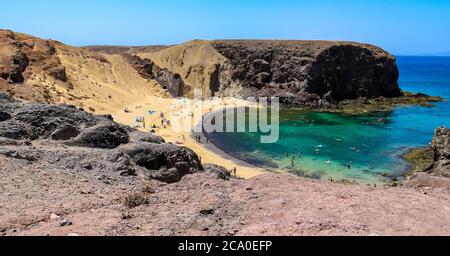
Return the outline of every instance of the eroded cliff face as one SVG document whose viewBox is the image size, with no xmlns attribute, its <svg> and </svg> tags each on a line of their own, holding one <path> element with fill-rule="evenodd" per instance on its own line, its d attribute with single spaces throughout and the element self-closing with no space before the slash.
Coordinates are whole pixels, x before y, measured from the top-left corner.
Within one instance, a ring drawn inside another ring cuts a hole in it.
<svg viewBox="0 0 450 256">
<path fill-rule="evenodd" d="M 35 74 L 45 75 L 64 83 L 68 82 L 67 76 L 65 68 L 58 57 L 56 48 L 59 43 L 54 41 L 40 39 L 31 37 L 27 35 L 5 30 L 0 30 L 0 50 L 1 54 L 0 59 L 0 76 L 8 83 L 23 83 L 26 79 L 30 78 Z M 71 87 L 70 83 L 66 86 Z"/>
<path fill-rule="evenodd" d="M 221 66 L 218 79 L 220 85 L 217 94 L 227 96 L 279 96 L 281 102 L 290 105 L 324 105 L 348 99 L 355 99 L 361 97 L 373 98 L 382 96 L 387 97 L 401 96 L 401 92 L 397 82 L 399 74 L 394 57 L 381 49 L 373 46 L 348 42 L 314 41 L 213 41 L 212 46 L 227 59 Z"/>
</svg>

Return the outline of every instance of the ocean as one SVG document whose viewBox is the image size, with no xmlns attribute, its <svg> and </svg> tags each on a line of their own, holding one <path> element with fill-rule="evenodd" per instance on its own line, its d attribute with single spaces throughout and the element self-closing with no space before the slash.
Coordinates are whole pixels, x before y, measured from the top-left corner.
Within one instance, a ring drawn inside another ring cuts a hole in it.
<svg viewBox="0 0 450 256">
<path fill-rule="evenodd" d="M 295 110 L 283 110 L 280 114 L 280 138 L 278 142 L 273 144 L 260 144 L 260 133 L 214 133 L 209 135 L 214 144 L 229 154 L 248 162 L 257 165 L 279 172 L 288 172 L 317 179 L 331 179 L 370 184 L 378 184 L 387 182 L 386 174 L 401 178 L 411 166 L 401 158 L 403 154 L 412 148 L 425 147 L 431 141 L 435 128 L 439 126 L 450 126 L 450 101 L 436 103 L 434 107 L 410 106 L 400 106 L 389 112 L 380 112 L 367 115 L 352 116 L 348 115 Z M 400 86 L 404 91 L 420 92 L 450 100 L 450 57 L 414 57 L 398 56 L 397 63 L 401 74 L 399 81 Z"/>
</svg>

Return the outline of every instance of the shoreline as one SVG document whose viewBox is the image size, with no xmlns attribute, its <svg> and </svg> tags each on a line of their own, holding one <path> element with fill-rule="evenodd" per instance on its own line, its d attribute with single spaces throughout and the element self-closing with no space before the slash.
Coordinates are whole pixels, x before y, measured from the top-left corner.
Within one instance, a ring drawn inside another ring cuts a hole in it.
<svg viewBox="0 0 450 256">
<path fill-rule="evenodd" d="M 155 134 L 162 137 L 166 142 L 176 144 L 180 137 L 184 137 L 185 139 L 182 144 L 177 145 L 184 146 L 194 151 L 201 159 L 202 164 L 214 164 L 222 166 L 229 170 L 237 167 L 237 176 L 241 178 L 248 179 L 267 172 L 267 168 L 262 168 L 243 161 L 225 152 L 211 143 L 198 143 L 195 139 L 195 133 L 193 129 L 188 132 L 187 131 L 178 133 L 173 131 L 171 127 L 161 128 L 155 129 Z M 159 112 L 163 112 L 167 118 L 180 110 L 171 108 L 175 99 L 153 96 L 136 102 L 132 105 L 128 106 L 130 113 L 124 113 L 123 108 L 117 108 L 112 111 L 114 119 L 118 122 L 138 129 L 145 132 L 149 132 L 153 124 L 160 124 Z M 135 121 L 135 116 L 145 116 L 147 126 L 144 128 L 140 126 L 136 127 L 137 123 Z M 208 101 L 203 101 L 204 114 L 209 107 Z M 158 113 L 151 116 L 148 115 L 148 107 Z M 213 111 L 219 111 L 224 109 L 222 105 L 220 108 L 213 109 Z M 199 124 L 193 124 L 194 127 Z"/>
<path fill-rule="evenodd" d="M 168 127 L 155 129 L 155 134 L 161 136 L 168 142 L 178 144 L 180 137 L 185 137 L 184 142 L 178 145 L 188 147 L 198 154 L 201 159 L 203 164 L 213 164 L 220 165 L 231 171 L 235 166 L 238 169 L 237 176 L 243 178 L 251 178 L 267 172 L 282 173 L 282 171 L 265 166 L 263 166 L 246 161 L 228 152 L 210 140 L 210 135 L 203 130 L 201 134 L 203 137 L 203 143 L 198 143 L 195 138 L 196 133 L 194 128 L 187 132 L 178 133 Z M 113 111 L 115 119 L 119 122 L 133 127 L 136 123 L 134 119 L 136 115 L 141 116 L 145 116 L 148 124 L 147 129 L 143 129 L 143 127 L 136 127 L 142 131 L 149 132 L 149 128 L 154 124 L 160 123 L 159 113 L 152 116 L 148 115 L 146 108 L 151 108 L 158 112 L 163 112 L 167 118 L 175 113 L 179 113 L 180 108 L 173 108 L 174 99 L 157 96 L 151 96 L 134 103 L 132 106 L 128 106 L 132 113 L 123 113 L 122 107 Z M 215 105 L 207 100 L 203 100 L 203 119 L 213 114 L 231 108 L 222 105 L 224 104 Z M 248 102 L 240 99 L 231 98 L 237 102 L 232 108 L 247 106 Z M 403 177 L 407 178 L 411 170 L 403 170 L 396 178 Z M 402 156 L 414 149 L 411 148 L 399 155 L 404 160 Z M 332 113 L 336 111 L 328 109 L 321 110 Z M 305 108 L 305 110 L 316 111 L 313 109 Z M 198 127 L 198 123 L 191 127 Z M 206 143 L 207 137 L 210 142 Z M 394 104 L 394 106 L 402 104 Z M 182 118 L 187 117 L 183 115 Z"/>
<path fill-rule="evenodd" d="M 414 160 L 407 159 L 407 155 L 414 151 L 423 149 L 427 146 L 415 146 L 413 147 L 405 147 L 396 152 L 396 157 L 405 162 L 408 166 L 403 169 L 394 171 L 398 174 L 379 173 L 380 179 L 381 184 L 388 187 L 395 187 L 401 184 L 405 184 L 417 170 L 417 164 L 413 162 Z M 285 170 L 279 168 L 273 169 L 269 167 L 252 163 L 233 155 L 214 142 L 211 138 L 210 134 L 203 129 L 202 130 L 202 135 L 209 140 L 207 149 L 211 150 L 219 154 L 223 157 L 228 157 L 251 167 L 260 168 L 268 172 L 278 174 L 291 174 L 299 177 L 322 181 L 326 181 L 326 179 L 318 179 L 309 177 L 305 175 L 301 175 L 293 174 Z M 337 183 L 348 184 L 346 183 L 364 185 L 366 184 L 362 181 L 354 183 L 346 179 L 336 180 L 333 182 Z M 203 119 L 218 112 L 224 111 L 231 108 L 221 108 L 223 109 L 218 109 L 204 115 Z M 344 112 L 337 112 L 329 111 L 329 109 L 323 109 L 322 111 L 332 113 L 340 113 L 350 115 L 354 115 Z M 320 111 L 315 109 L 301 108 L 301 110 L 308 111 Z M 391 107 L 399 107 L 404 104 L 396 104 Z M 296 108 L 291 108 L 287 107 L 284 109 L 298 109 Z M 233 108 L 235 109 L 243 106 L 238 106 Z M 195 136 L 194 131 L 191 136 Z M 387 181 L 381 181 L 383 178 Z"/>
<path fill-rule="evenodd" d="M 261 170 L 261 175 L 265 172 L 276 173 L 280 173 L 275 170 L 269 168 L 269 167 L 251 163 L 238 157 L 233 155 L 225 150 L 214 142 L 211 138 L 209 134 L 203 128 L 201 133 L 209 142 L 205 145 L 209 145 L 209 147 L 205 147 L 205 148 L 210 150 L 219 155 L 222 157 L 224 157 L 232 159 L 239 163 L 240 165 Z M 207 118 L 210 115 L 212 115 L 218 112 L 226 110 L 230 108 L 221 108 L 223 109 L 218 109 L 204 115 L 203 118 Z M 191 133 L 193 137 L 197 134 L 194 131 Z M 199 124 L 198 123 L 196 127 L 198 127 Z"/>
</svg>

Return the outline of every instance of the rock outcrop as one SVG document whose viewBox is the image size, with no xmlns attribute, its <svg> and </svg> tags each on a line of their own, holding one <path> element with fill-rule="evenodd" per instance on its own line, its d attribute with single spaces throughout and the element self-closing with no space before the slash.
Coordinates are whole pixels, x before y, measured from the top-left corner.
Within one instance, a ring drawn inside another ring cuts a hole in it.
<svg viewBox="0 0 450 256">
<path fill-rule="evenodd" d="M 428 168 L 420 172 L 414 174 L 411 179 L 408 183 L 408 185 L 416 187 L 450 187 L 450 130 L 445 127 L 441 127 L 436 129 L 430 148 L 426 149 L 434 155 L 433 160 L 433 164 Z"/>
<path fill-rule="evenodd" d="M 165 69 L 160 69 L 156 74 L 156 81 L 165 89 L 169 92 L 171 96 L 176 97 L 182 96 L 183 86 L 183 82 L 179 74 L 175 74 L 170 71 L 171 70 Z"/>
<path fill-rule="evenodd" d="M 315 41 L 215 41 L 211 44 L 228 60 L 221 67 L 219 74 L 219 93 L 246 96 L 279 96 L 281 102 L 290 105 L 320 105 L 348 99 L 355 99 L 360 97 L 373 98 L 382 96 L 387 97 L 396 97 L 402 95 L 397 82 L 399 74 L 394 57 L 376 46 L 347 42 Z"/>
<path fill-rule="evenodd" d="M 170 183 L 179 181 L 183 176 L 204 170 L 197 155 L 191 150 L 187 148 L 165 143 L 162 138 L 152 134 L 137 131 L 131 128 L 115 123 L 110 116 L 95 116 L 69 105 L 50 105 L 20 102 L 15 102 L 10 96 L 0 93 L 0 155 L 13 159 L 27 161 L 37 165 L 44 165 L 50 168 L 58 168 L 63 171 L 74 170 L 87 170 L 112 177 L 117 176 L 139 176 L 144 179 L 152 179 Z"/>
<path fill-rule="evenodd" d="M 155 78 L 153 71 L 154 64 L 150 59 L 146 58 L 142 59 L 138 56 L 125 53 L 122 55 L 125 60 L 144 78 L 149 80 Z"/>
<path fill-rule="evenodd" d="M 0 50 L 2 55 L 0 59 L 0 77 L 10 83 L 22 83 L 33 74 L 36 73 L 49 76 L 64 83 L 68 82 L 66 71 L 57 55 L 56 45 L 58 42 L 36 38 L 7 30 L 0 30 Z"/>
<path fill-rule="evenodd" d="M 395 57 L 375 46 L 351 42 L 319 41 L 227 40 L 204 41 L 197 40 L 177 46 L 164 49 L 155 53 L 140 54 L 155 62 L 162 68 L 166 68 L 175 73 L 180 74 L 185 84 L 184 94 L 189 94 L 194 89 L 201 89 L 205 97 L 212 96 L 240 96 L 244 97 L 273 96 L 279 96 L 281 102 L 287 105 L 301 106 L 306 105 L 320 106 L 338 102 L 344 100 L 362 98 L 395 97 L 403 95 L 397 83 L 399 75 Z"/>
<path fill-rule="evenodd" d="M 167 90 L 172 97 L 177 97 L 182 96 L 183 86 L 183 82 L 180 75 L 172 72 L 166 68 L 161 69 L 160 67 L 156 66 L 154 62 L 147 58 L 141 59 L 138 55 L 122 54 L 122 55 L 133 68 L 144 78 L 148 80 L 154 79 L 160 84 L 163 89 Z"/>
</svg>

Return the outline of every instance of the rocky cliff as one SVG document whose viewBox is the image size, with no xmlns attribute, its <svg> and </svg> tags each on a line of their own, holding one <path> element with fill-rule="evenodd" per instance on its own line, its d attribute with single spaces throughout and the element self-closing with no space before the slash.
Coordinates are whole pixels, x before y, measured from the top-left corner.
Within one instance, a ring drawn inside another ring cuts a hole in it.
<svg viewBox="0 0 450 256">
<path fill-rule="evenodd" d="M 429 159 L 424 159 L 429 163 L 411 177 L 411 179 L 408 184 L 415 187 L 450 187 L 450 130 L 444 126 L 436 129 L 432 142 L 429 148 L 418 152 L 423 163 L 423 157 L 428 156 Z"/>
<path fill-rule="evenodd" d="M 181 45 L 164 49 L 157 52 L 139 54 L 150 59 L 161 67 L 166 68 L 180 75 L 186 85 L 185 93 L 194 88 L 200 88 L 206 96 L 278 96 L 283 103 L 290 105 L 313 105 L 318 106 L 341 101 L 346 99 L 385 97 L 396 97 L 402 94 L 397 82 L 399 75 L 395 57 L 375 46 L 350 42 L 320 41 L 258 41 L 243 40 L 239 41 L 194 41 Z"/>
<path fill-rule="evenodd" d="M 346 42 L 316 41 L 213 41 L 212 46 L 228 59 L 220 69 L 217 88 L 219 93 L 240 95 L 279 96 L 285 104 L 299 105 L 310 104 L 319 105 L 323 102 L 335 102 L 348 99 L 355 99 L 360 97 L 373 98 L 382 96 L 389 97 L 401 96 L 401 92 L 397 83 L 399 74 L 394 57 L 381 49 L 370 45 Z"/>
</svg>

